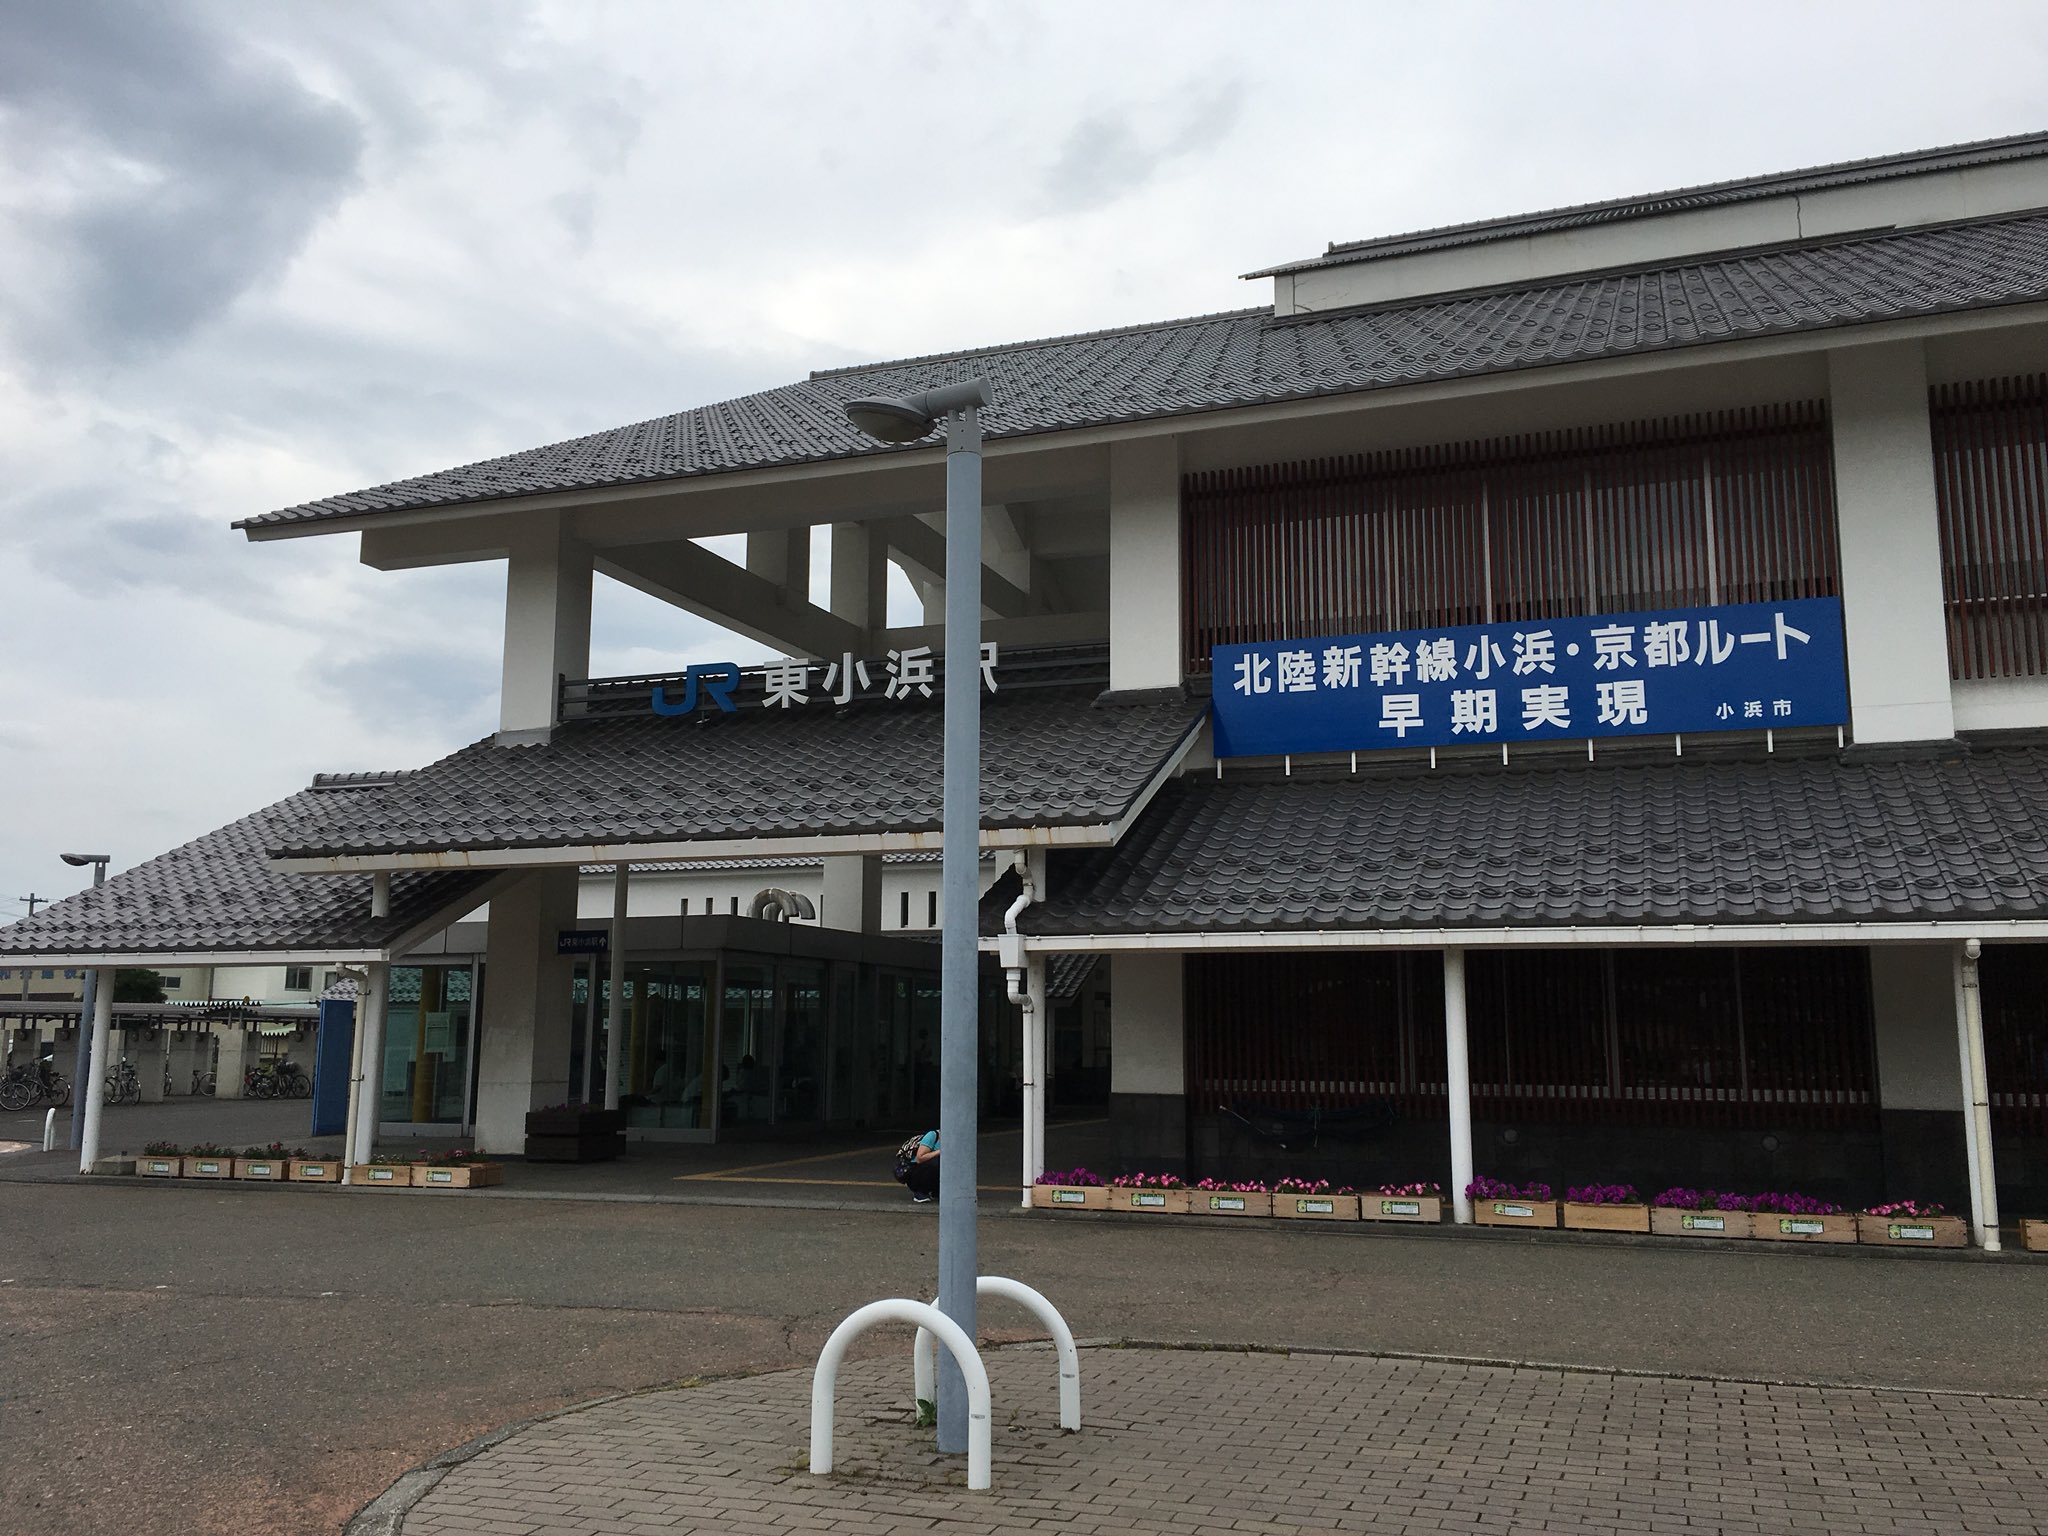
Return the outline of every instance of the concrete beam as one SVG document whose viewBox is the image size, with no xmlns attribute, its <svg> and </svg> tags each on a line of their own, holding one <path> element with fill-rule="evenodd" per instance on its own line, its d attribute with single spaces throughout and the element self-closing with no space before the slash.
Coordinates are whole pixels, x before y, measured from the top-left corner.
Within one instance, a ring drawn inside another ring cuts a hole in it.
<svg viewBox="0 0 2048 1536">
<path fill-rule="evenodd" d="M 914 516 L 888 519 L 877 526 L 888 546 L 908 564 L 928 574 L 933 581 L 942 581 L 946 563 L 946 536 Z M 984 608 L 1001 618 L 1021 618 L 1036 611 L 1031 595 L 985 564 L 982 569 L 982 600 Z"/>
<path fill-rule="evenodd" d="M 836 657 L 846 652 L 862 653 L 865 636 L 861 628 L 818 607 L 792 589 L 767 580 L 694 543 L 682 542 L 610 550 L 597 557 L 596 569 L 626 584 L 792 656 Z"/>
</svg>

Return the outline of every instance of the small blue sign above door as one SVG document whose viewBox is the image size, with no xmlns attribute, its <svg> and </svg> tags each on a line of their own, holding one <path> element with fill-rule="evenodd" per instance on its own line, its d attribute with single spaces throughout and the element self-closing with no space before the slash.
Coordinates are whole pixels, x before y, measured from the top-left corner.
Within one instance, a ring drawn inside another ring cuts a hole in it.
<svg viewBox="0 0 2048 1536">
<path fill-rule="evenodd" d="M 1849 714 L 1840 599 L 1826 598 L 1218 646 L 1212 650 L 1215 753 L 1222 758 L 1655 734 L 1684 734 L 1845 724 Z"/>
</svg>

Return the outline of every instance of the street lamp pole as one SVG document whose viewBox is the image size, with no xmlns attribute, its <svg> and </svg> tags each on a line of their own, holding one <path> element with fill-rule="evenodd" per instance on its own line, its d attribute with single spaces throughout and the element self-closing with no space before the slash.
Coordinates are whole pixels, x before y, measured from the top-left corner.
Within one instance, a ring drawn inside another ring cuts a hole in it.
<svg viewBox="0 0 2048 1536">
<path fill-rule="evenodd" d="M 88 968 L 84 975 L 74 1064 L 72 1113 L 68 1149 L 75 1152 L 81 1148 L 86 1116 L 88 1094 L 92 1087 L 92 1032 L 98 984 L 98 969 Z M 111 855 L 64 853 L 59 856 L 65 864 L 75 867 L 91 866 L 93 870 L 92 886 L 95 891 L 102 885 Z"/>
<path fill-rule="evenodd" d="M 946 570 L 942 859 L 939 1309 L 971 1339 L 976 1337 L 978 1133 L 978 912 L 979 890 L 982 476 L 979 407 L 990 403 L 986 382 L 977 379 L 908 397 L 854 401 L 845 408 L 855 427 L 886 442 L 916 442 L 942 422 L 946 438 Z M 969 1447 L 969 1414 L 965 1381 L 950 1352 L 942 1352 L 938 1389 L 937 1445 L 943 1453 L 964 1453 Z"/>
</svg>

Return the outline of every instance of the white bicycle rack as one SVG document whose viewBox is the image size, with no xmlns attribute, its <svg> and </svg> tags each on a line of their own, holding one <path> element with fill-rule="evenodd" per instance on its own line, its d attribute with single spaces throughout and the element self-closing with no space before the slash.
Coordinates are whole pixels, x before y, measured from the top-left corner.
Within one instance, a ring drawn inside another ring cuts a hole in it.
<svg viewBox="0 0 2048 1536">
<path fill-rule="evenodd" d="M 1052 1335 L 1057 1351 L 1059 1372 L 1059 1419 L 1062 1430 L 1077 1432 L 1081 1426 L 1081 1398 L 1077 1348 L 1071 1331 L 1060 1314 L 1042 1294 L 1020 1282 L 1002 1277 L 982 1276 L 976 1280 L 977 1297 L 999 1297 L 1025 1306 Z M 929 1330 L 920 1326 L 913 1348 L 914 1391 L 918 1402 L 935 1402 L 936 1344 Z"/>
<path fill-rule="evenodd" d="M 905 1298 L 876 1301 L 854 1311 L 834 1330 L 821 1351 L 813 1381 L 811 1431 L 811 1472 L 818 1475 L 829 1473 L 833 1467 L 834 1399 L 837 1375 L 843 1356 L 854 1339 L 878 1323 L 890 1321 L 908 1322 L 919 1326 L 919 1337 L 934 1336 L 953 1356 L 966 1383 L 969 1416 L 968 1489 L 989 1490 L 992 1470 L 990 1389 L 986 1369 L 967 1334 L 933 1305 Z"/>
</svg>

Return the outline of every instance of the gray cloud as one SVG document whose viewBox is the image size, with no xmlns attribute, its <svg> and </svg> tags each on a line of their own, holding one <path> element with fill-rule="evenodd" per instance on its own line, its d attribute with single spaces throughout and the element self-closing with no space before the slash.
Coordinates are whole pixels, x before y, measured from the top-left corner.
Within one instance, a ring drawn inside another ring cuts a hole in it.
<svg viewBox="0 0 2048 1536">
<path fill-rule="evenodd" d="M 1075 123 L 1043 177 L 1041 192 L 1051 211 L 1063 213 L 1102 208 L 1147 184 L 1170 162 L 1208 150 L 1227 138 L 1242 112 L 1246 87 L 1236 78 L 1193 91 L 1175 103 L 1164 131 L 1142 132 L 1130 109 L 1092 112 Z"/>
<path fill-rule="evenodd" d="M 13 285 L 11 327 L 48 362 L 84 353 L 97 361 L 120 361 L 173 343 L 286 266 L 315 226 L 355 183 L 365 138 L 359 120 L 341 104 L 313 93 L 281 62 L 204 26 L 196 14 L 176 7 L 69 0 L 60 6 L 18 3 L 0 7 L 0 114 L 53 172 L 17 217 L 17 239 L 45 264 L 34 285 Z"/>
</svg>

